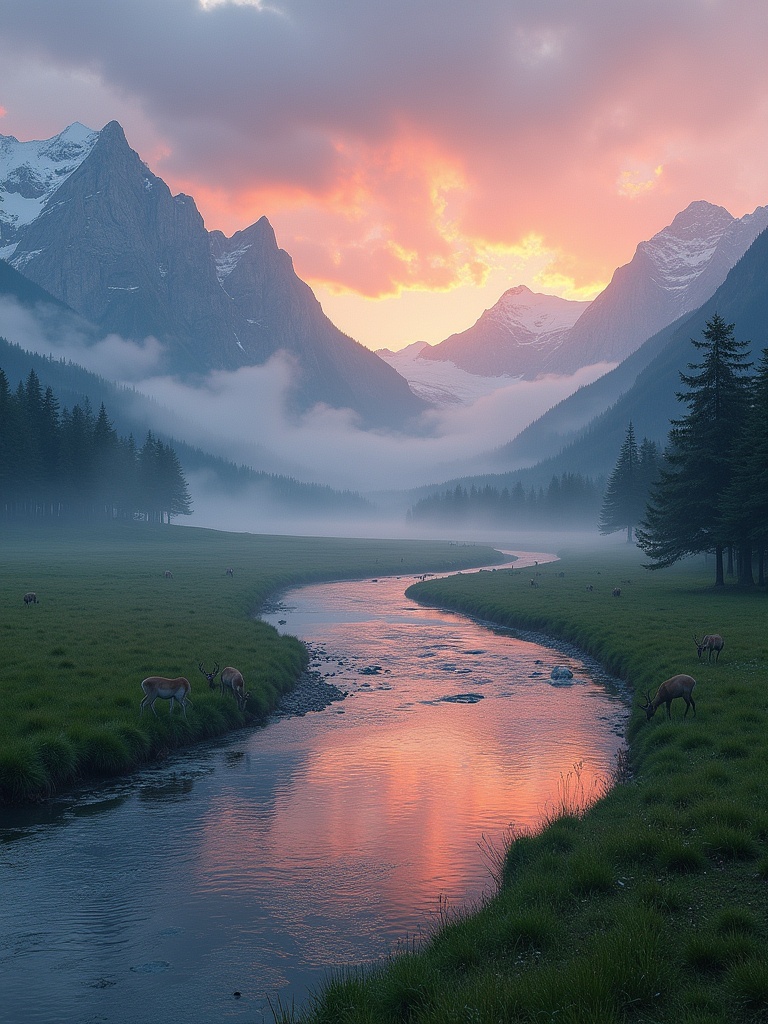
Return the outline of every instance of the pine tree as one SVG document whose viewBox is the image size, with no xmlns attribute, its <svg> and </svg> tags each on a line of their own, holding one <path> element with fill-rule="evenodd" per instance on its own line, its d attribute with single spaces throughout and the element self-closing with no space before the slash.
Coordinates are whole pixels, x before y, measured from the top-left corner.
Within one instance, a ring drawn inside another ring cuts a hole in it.
<svg viewBox="0 0 768 1024">
<path fill-rule="evenodd" d="M 608 481 L 599 518 L 599 532 L 605 535 L 626 529 L 628 545 L 633 542 L 633 527 L 642 517 L 647 499 L 646 476 L 643 471 L 641 458 L 636 441 L 632 422 L 630 422 L 616 465 Z"/>
<path fill-rule="evenodd" d="M 688 390 L 676 396 L 689 407 L 687 415 L 673 422 L 662 468 L 647 507 L 644 521 L 636 532 L 638 544 L 651 558 L 648 569 L 663 568 L 690 554 L 715 551 L 716 586 L 724 586 L 723 549 L 729 538 L 723 528 L 720 503 L 731 482 L 738 437 L 743 425 L 748 406 L 748 356 L 744 353 L 750 342 L 735 341 L 733 324 L 728 324 L 716 313 L 707 323 L 701 341 L 692 339 L 692 344 L 703 353 L 702 362 L 687 365 L 693 374 L 679 374 Z"/>
</svg>

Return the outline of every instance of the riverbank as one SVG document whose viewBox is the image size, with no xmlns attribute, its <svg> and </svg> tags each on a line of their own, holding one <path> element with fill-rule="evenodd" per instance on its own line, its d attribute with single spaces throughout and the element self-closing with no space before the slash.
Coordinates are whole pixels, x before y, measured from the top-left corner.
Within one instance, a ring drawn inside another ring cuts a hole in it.
<svg viewBox="0 0 768 1024">
<path fill-rule="evenodd" d="M 420 948 L 397 956 L 386 967 L 329 982 L 304 1014 L 280 1017 L 320 1024 L 422 1024 L 513 1021 L 688 1024 L 747 1024 L 768 1018 L 768 705 L 763 677 L 768 645 L 763 626 L 766 596 L 761 590 L 712 589 L 711 568 L 699 560 L 653 575 L 643 570 L 638 552 L 615 549 L 605 556 L 564 552 L 556 567 L 542 567 L 534 588 L 524 574 L 504 571 L 456 576 L 410 587 L 410 599 L 448 608 L 515 630 L 536 630 L 587 653 L 636 693 L 626 765 L 615 773 L 617 784 L 589 811 L 582 814 L 565 787 L 547 828 L 538 836 L 519 834 L 498 866 L 499 893 L 474 914 L 448 916 L 439 931 Z M 649 722 L 641 708 L 642 696 L 679 671 L 695 676 L 696 713 L 684 718 L 680 700 L 673 703 L 669 722 L 662 708 Z M 719 663 L 699 662 L 692 635 L 717 631 L 727 639 Z"/>
<path fill-rule="evenodd" d="M 6 523 L 0 535 L 0 619 L 3 625 L 3 663 L 0 667 L 0 805 L 39 801 L 82 781 L 122 775 L 167 756 L 172 750 L 205 741 L 251 724 L 262 724 L 307 668 L 308 657 L 302 643 L 255 619 L 256 608 L 287 587 L 317 580 L 449 571 L 503 560 L 492 548 L 436 542 L 259 536 L 178 527 L 128 523 L 84 528 L 19 527 Z M 159 700 L 156 717 L 150 709 L 140 715 L 141 681 L 150 675 L 189 679 L 192 699 L 186 714 Z M 240 668 L 251 695 L 244 714 L 229 695 L 208 688 L 200 673 L 200 664 L 210 672 L 216 663 Z M 39 603 L 26 605 L 22 595 L 35 590 Z"/>
</svg>

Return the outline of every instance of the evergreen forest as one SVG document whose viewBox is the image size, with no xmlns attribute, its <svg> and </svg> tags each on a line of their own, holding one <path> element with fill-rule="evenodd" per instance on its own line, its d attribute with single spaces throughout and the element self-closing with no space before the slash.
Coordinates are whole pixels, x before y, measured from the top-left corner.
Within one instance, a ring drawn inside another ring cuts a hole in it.
<svg viewBox="0 0 768 1024">
<path fill-rule="evenodd" d="M 549 526 L 556 528 L 593 528 L 600 509 L 604 486 L 603 478 L 596 480 L 577 473 L 564 473 L 553 476 L 546 488 L 532 486 L 527 489 L 519 481 L 511 488 L 465 486 L 461 484 L 418 500 L 407 512 L 408 523 L 427 522 L 456 525 L 467 523 L 494 525 L 510 525 L 522 527 Z"/>
<path fill-rule="evenodd" d="M 191 514 L 191 499 L 183 472 L 174 448 L 148 432 L 140 448 L 132 436 L 120 437 L 112 425 L 103 402 L 95 415 L 88 400 L 69 409 L 62 406 L 50 386 L 44 390 L 34 369 L 12 390 L 4 370 L 0 367 L 0 518 L 7 520 L 76 520 L 97 521 L 127 519 L 169 524 L 174 516 Z"/>
</svg>

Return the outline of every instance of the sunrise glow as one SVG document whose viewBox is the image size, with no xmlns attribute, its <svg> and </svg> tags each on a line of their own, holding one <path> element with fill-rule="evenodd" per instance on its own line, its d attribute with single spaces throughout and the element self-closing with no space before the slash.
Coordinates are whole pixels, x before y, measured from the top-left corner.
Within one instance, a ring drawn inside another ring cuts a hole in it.
<svg viewBox="0 0 768 1024">
<path fill-rule="evenodd" d="M 566 3 L 542 11 L 514 11 L 496 0 L 483 4 L 482 16 L 460 5 L 446 18 L 433 17 L 429 6 L 396 12 L 377 5 L 351 5 L 334 13 L 290 0 L 183 0 L 170 17 L 161 4 L 133 19 L 130 4 L 111 10 L 103 33 L 83 14 L 50 7 L 49 16 L 30 26 L 23 4 L 8 6 L 0 48 L 0 111 L 4 130 L 20 139 L 51 137 L 76 120 L 96 129 L 117 118 L 142 159 L 176 191 L 192 195 L 208 227 L 230 235 L 266 215 L 283 247 L 337 325 L 370 347 L 400 347 L 418 338 L 434 343 L 469 326 L 509 288 L 519 285 L 569 298 L 592 298 L 607 284 L 616 268 L 630 261 L 637 245 L 661 230 L 692 201 L 704 199 L 743 217 L 768 199 L 768 106 L 763 102 L 762 39 L 749 5 L 692 4 L 688 19 L 674 5 L 647 13 L 621 5 L 575 16 Z M 141 59 L 124 59 L 135 48 Z"/>
</svg>

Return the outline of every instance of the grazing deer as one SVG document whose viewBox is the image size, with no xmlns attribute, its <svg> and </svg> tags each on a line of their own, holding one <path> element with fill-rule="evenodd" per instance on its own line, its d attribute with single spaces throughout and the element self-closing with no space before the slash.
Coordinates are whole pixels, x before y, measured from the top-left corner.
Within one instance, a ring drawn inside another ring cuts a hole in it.
<svg viewBox="0 0 768 1024">
<path fill-rule="evenodd" d="M 191 686 L 187 678 L 181 677 L 171 679 L 162 677 L 153 676 L 145 679 L 140 684 L 145 695 L 140 704 L 140 714 L 143 714 L 145 707 L 149 706 L 157 718 L 154 703 L 158 698 L 170 700 L 169 714 L 173 712 L 174 701 L 179 703 L 186 719 L 186 705 L 192 703 L 189 696 Z"/>
<path fill-rule="evenodd" d="M 692 696 L 692 691 L 697 682 L 691 676 L 684 674 L 678 674 L 663 682 L 652 701 L 649 692 L 646 693 L 646 702 L 642 707 L 646 712 L 647 720 L 651 719 L 658 708 L 662 703 L 666 704 L 667 716 L 671 720 L 671 701 L 681 696 L 686 703 L 685 718 L 691 706 L 696 715 L 695 703 Z"/>
<path fill-rule="evenodd" d="M 31 604 L 38 604 L 37 594 L 33 592 L 27 592 L 23 597 L 24 604 L 28 607 Z"/>
<path fill-rule="evenodd" d="M 702 653 L 706 650 L 708 653 L 708 661 L 711 661 L 712 652 L 716 652 L 716 664 L 724 645 L 724 639 L 718 634 L 706 634 L 699 642 L 694 635 L 694 641 L 696 644 L 699 658 L 701 661 Z"/>
<path fill-rule="evenodd" d="M 220 676 L 222 692 L 226 689 L 230 689 L 237 702 L 239 710 L 243 711 L 246 703 L 250 696 L 250 692 L 245 692 L 245 685 L 243 677 L 239 670 L 230 666 L 223 669 Z"/>
<path fill-rule="evenodd" d="M 219 665 L 217 661 L 214 666 L 214 667 L 210 673 L 204 669 L 202 662 L 199 662 L 198 666 L 200 671 L 206 678 L 211 689 L 216 689 L 215 679 L 219 671 Z M 222 691 L 223 693 L 223 686 Z"/>
<path fill-rule="evenodd" d="M 164 578 L 167 579 L 173 579 L 173 573 L 169 570 L 165 570 L 164 574 Z"/>
</svg>

